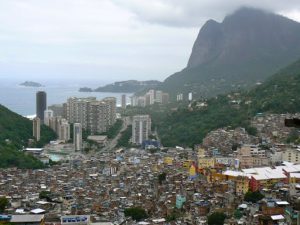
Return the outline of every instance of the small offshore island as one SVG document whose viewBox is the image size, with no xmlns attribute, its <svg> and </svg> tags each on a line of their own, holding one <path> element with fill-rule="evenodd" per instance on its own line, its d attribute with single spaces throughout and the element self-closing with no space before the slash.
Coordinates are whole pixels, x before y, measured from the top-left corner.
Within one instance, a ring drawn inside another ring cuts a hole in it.
<svg viewBox="0 0 300 225">
<path fill-rule="evenodd" d="M 42 87 L 43 85 L 39 83 L 31 81 L 26 81 L 20 84 L 19 85 L 27 87 Z"/>
<path fill-rule="evenodd" d="M 79 89 L 79 92 L 92 92 L 94 91 L 90 88 L 86 87 L 83 87 Z"/>
</svg>

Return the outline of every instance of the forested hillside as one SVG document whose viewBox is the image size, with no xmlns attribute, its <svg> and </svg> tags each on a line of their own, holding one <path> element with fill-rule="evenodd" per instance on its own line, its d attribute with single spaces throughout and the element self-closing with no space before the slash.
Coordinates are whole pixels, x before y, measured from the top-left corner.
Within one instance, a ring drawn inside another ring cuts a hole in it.
<svg viewBox="0 0 300 225">
<path fill-rule="evenodd" d="M 24 147 L 28 146 L 28 139 L 32 139 L 32 121 L 17 114 L 11 111 L 4 106 L 0 105 L 0 167 L 4 167 L 15 166 L 22 168 L 39 168 L 42 164 L 34 158 L 30 156 L 25 156 L 24 153 L 19 151 Z M 41 139 L 38 143 L 33 143 L 33 147 L 42 147 L 43 145 L 56 138 L 55 133 L 49 128 L 43 125 L 41 128 Z"/>
<path fill-rule="evenodd" d="M 232 93 L 225 95 L 220 95 L 216 98 L 212 98 L 206 101 L 208 107 L 198 107 L 196 102 L 192 103 L 191 108 L 183 107 L 179 107 L 177 111 L 168 110 L 166 116 L 157 116 L 157 109 L 153 116 L 154 125 L 157 126 L 162 143 L 166 146 L 182 145 L 183 146 L 192 146 L 197 143 L 201 143 L 205 135 L 212 130 L 222 127 L 229 126 L 235 127 L 240 126 L 244 127 L 251 133 L 255 133 L 254 129 L 250 127 L 250 119 L 257 113 L 265 112 L 276 113 L 291 113 L 300 112 L 300 60 L 281 70 L 276 74 L 271 77 L 262 84 L 247 92 Z"/>
</svg>

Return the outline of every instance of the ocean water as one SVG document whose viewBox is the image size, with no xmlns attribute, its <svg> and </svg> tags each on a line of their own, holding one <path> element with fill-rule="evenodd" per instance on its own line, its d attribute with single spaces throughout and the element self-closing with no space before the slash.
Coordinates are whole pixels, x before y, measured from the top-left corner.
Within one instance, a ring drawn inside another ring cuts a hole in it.
<svg viewBox="0 0 300 225">
<path fill-rule="evenodd" d="M 111 82 L 97 81 L 90 80 L 88 81 L 77 81 L 55 80 L 39 82 L 45 86 L 36 88 L 34 87 L 26 87 L 18 85 L 26 80 L 4 80 L 0 79 L 0 103 L 11 110 L 21 115 L 26 116 L 32 115 L 36 114 L 36 91 L 45 91 L 47 94 L 47 106 L 54 104 L 60 104 L 66 102 L 68 97 L 86 97 L 93 96 L 100 100 L 101 99 L 107 97 L 117 97 L 117 105 L 121 105 L 121 98 L 122 94 L 126 94 L 127 102 L 129 102 L 130 96 L 133 94 L 129 93 L 115 93 L 93 92 L 87 93 L 78 91 L 80 87 L 88 87 L 95 88 L 104 85 Z"/>
</svg>

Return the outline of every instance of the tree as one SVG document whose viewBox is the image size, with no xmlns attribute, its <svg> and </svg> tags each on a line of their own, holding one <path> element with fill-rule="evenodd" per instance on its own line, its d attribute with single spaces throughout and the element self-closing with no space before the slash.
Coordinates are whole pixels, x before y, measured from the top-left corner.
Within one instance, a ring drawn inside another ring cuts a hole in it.
<svg viewBox="0 0 300 225">
<path fill-rule="evenodd" d="M 239 219 L 243 216 L 243 215 L 239 209 L 236 209 L 234 213 L 234 218 Z"/>
<path fill-rule="evenodd" d="M 262 194 L 258 191 L 253 192 L 249 191 L 245 194 L 244 199 L 245 201 L 255 203 L 264 198 L 264 195 Z"/>
<path fill-rule="evenodd" d="M 0 200 L 0 212 L 4 212 L 5 209 L 9 202 L 7 198 L 3 197 L 1 197 Z"/>
<path fill-rule="evenodd" d="M 130 207 L 132 208 L 128 208 L 124 210 L 124 213 L 126 217 L 131 217 L 133 220 L 140 221 L 147 218 L 148 216 L 146 212 L 143 208 L 139 207 Z"/>
<path fill-rule="evenodd" d="M 226 218 L 226 215 L 224 213 L 220 212 L 216 212 L 212 213 L 209 217 L 208 215 L 208 225 L 223 225 Z"/>
<path fill-rule="evenodd" d="M 176 219 L 176 214 L 172 213 L 171 215 L 166 216 L 166 222 L 169 222 L 177 220 Z"/>
<path fill-rule="evenodd" d="M 39 194 L 39 198 L 41 199 L 45 199 L 49 202 L 53 201 L 52 200 L 50 196 L 51 196 L 51 192 L 47 191 L 41 191 Z"/>
<path fill-rule="evenodd" d="M 158 175 L 158 178 L 159 184 L 163 184 L 161 183 L 166 180 L 166 173 L 162 173 Z"/>
</svg>

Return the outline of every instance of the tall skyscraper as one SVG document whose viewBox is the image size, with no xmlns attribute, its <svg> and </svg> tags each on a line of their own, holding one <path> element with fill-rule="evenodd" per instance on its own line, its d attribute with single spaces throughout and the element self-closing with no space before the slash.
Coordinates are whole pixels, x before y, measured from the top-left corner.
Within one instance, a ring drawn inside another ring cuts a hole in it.
<svg viewBox="0 0 300 225">
<path fill-rule="evenodd" d="M 40 118 L 36 117 L 33 119 L 33 137 L 35 137 L 36 141 L 39 141 L 40 139 L 40 128 L 41 122 Z"/>
<path fill-rule="evenodd" d="M 47 106 L 46 92 L 42 91 L 40 91 L 36 93 L 36 117 L 40 118 L 42 124 L 44 121 L 44 111 L 46 110 Z"/>
<path fill-rule="evenodd" d="M 126 96 L 124 93 L 122 96 L 121 102 L 121 106 L 124 110 L 126 107 Z"/>
<path fill-rule="evenodd" d="M 82 148 L 82 125 L 79 123 L 74 123 L 73 134 L 73 138 L 75 151 L 80 151 Z"/>
<path fill-rule="evenodd" d="M 132 142 L 136 144 L 141 144 L 150 137 L 149 136 L 149 135 L 151 131 L 151 119 L 149 115 L 135 115 L 137 116 L 133 116 L 132 131 Z"/>
</svg>

